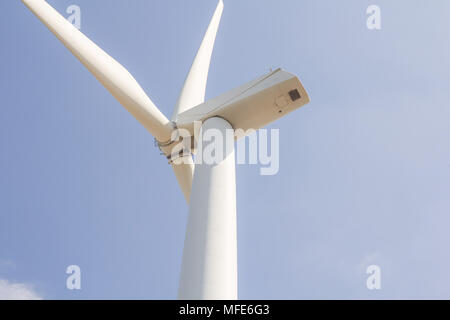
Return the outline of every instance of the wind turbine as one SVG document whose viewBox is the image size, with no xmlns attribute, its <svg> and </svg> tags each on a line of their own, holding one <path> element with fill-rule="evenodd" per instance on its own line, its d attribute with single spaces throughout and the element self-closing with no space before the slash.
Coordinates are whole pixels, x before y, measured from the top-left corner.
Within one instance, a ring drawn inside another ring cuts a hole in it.
<svg viewBox="0 0 450 320">
<path fill-rule="evenodd" d="M 208 101 L 204 102 L 209 67 L 215 41 L 224 6 L 220 0 L 184 84 L 170 122 L 153 103 L 130 73 L 120 64 L 78 30 L 44 0 L 21 0 L 101 83 L 155 138 L 159 146 L 171 164 L 186 201 L 190 205 L 185 240 L 178 297 L 182 299 L 232 300 L 237 298 L 237 262 L 236 195 L 234 141 L 220 160 L 215 163 L 194 163 L 192 154 L 174 150 L 183 141 L 179 133 L 182 129 L 188 132 L 192 137 L 200 135 L 198 141 L 192 140 L 192 153 L 204 142 L 207 130 L 214 129 L 226 136 L 226 131 L 240 129 L 247 133 L 250 128 L 256 130 L 297 109 L 309 102 L 308 95 L 297 77 L 280 69 L 271 72 L 259 78 Z M 200 129 L 194 124 L 201 123 Z M 234 137 L 238 139 L 245 135 Z"/>
</svg>

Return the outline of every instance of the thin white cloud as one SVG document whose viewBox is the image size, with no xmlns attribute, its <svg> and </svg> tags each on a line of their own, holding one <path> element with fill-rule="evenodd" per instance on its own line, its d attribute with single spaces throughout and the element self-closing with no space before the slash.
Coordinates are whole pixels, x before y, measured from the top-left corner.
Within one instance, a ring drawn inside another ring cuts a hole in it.
<svg viewBox="0 0 450 320">
<path fill-rule="evenodd" d="M 31 285 L 20 283 L 12 283 L 6 280 L 0 279 L 0 300 L 40 300 L 43 298 L 36 293 Z"/>
</svg>

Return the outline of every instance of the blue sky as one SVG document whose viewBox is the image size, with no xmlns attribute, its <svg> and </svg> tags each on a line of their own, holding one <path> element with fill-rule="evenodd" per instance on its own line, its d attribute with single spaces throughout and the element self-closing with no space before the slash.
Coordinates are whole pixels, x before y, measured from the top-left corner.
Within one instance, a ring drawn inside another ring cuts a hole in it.
<svg viewBox="0 0 450 320">
<path fill-rule="evenodd" d="M 243 299 L 349 299 L 450 298 L 450 234 L 448 230 L 450 223 L 450 43 L 448 39 L 450 3 L 446 1 L 328 0 L 227 0 L 212 61 L 207 92 L 208 99 L 266 73 L 270 68 L 281 67 L 299 76 L 311 96 L 312 103 L 269 126 L 280 129 L 280 172 L 274 176 L 259 176 L 259 166 L 243 165 L 237 166 L 239 266 L 239 297 Z M 153 139 L 23 5 L 17 0 L 1 2 L 0 37 L 0 86 L 1 90 L 0 127 L 0 287 L 15 284 L 45 299 L 123 298 L 128 299 L 175 299 L 188 209 L 168 164 L 153 146 Z M 51 4 L 62 14 L 71 3 L 82 7 L 82 31 L 120 62 L 134 75 L 161 111 L 170 116 L 188 70 L 217 3 L 212 0 L 181 1 L 51 0 Z M 65 268 L 75 263 L 82 269 L 82 290 L 67 291 Z M 366 28 L 366 8 L 373 3 L 381 7 L 382 29 L 374 32 Z M 366 289 L 366 267 L 373 264 L 381 267 L 382 290 Z"/>
</svg>

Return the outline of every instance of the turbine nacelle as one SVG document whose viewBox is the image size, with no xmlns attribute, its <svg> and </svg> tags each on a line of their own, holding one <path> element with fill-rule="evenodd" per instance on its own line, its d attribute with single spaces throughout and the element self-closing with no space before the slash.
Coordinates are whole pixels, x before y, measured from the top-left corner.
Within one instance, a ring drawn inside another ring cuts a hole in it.
<svg viewBox="0 0 450 320">
<path fill-rule="evenodd" d="M 300 80 L 296 76 L 280 69 L 278 69 L 265 75 L 227 92 L 219 96 L 179 114 L 172 124 L 175 129 L 169 142 L 158 144 L 161 150 L 172 164 L 181 165 L 197 152 L 197 144 L 202 123 L 210 118 L 217 117 L 224 119 L 229 123 L 235 131 L 235 139 L 241 138 L 253 131 L 260 129 L 293 111 L 309 103 L 310 99 Z"/>
<path fill-rule="evenodd" d="M 201 122 L 213 117 L 219 117 L 228 121 L 235 130 L 241 129 L 240 132 L 246 132 L 252 129 L 257 130 L 288 114 L 289 113 L 309 103 L 310 99 L 306 91 L 298 78 L 294 75 L 280 69 L 276 70 L 258 78 L 195 107 L 188 110 L 178 115 L 176 123 L 177 127 L 188 130 L 192 135 L 196 135 L 194 123 Z M 237 139 L 243 136 L 238 134 Z"/>
</svg>

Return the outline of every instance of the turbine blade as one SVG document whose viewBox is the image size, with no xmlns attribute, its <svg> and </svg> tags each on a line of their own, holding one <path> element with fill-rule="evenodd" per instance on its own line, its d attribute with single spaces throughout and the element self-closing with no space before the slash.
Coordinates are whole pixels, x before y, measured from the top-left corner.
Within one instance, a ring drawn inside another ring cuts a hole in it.
<svg viewBox="0 0 450 320">
<path fill-rule="evenodd" d="M 172 130 L 171 124 L 168 120 L 153 103 L 130 73 L 124 67 L 111 57 L 70 23 L 44 0 L 21 0 L 47 27 L 98 80 L 158 141 L 169 141 Z"/>
<path fill-rule="evenodd" d="M 193 63 L 186 79 L 171 120 L 176 121 L 179 114 L 187 110 L 204 102 L 209 68 L 215 41 L 222 14 L 224 5 L 222 0 L 219 0 L 217 7 Z M 194 170 L 194 164 L 191 156 L 188 163 L 178 164 L 172 164 L 173 170 L 187 202 L 189 204 Z"/>
<path fill-rule="evenodd" d="M 219 2 L 206 33 L 186 79 L 172 117 L 172 121 L 176 121 L 179 114 L 204 102 L 208 75 L 211 58 L 217 33 L 221 18 L 224 6 L 223 1 L 219 0 Z"/>
<path fill-rule="evenodd" d="M 189 205 L 192 184 L 194 172 L 194 165 L 193 161 L 192 156 L 186 156 L 189 162 L 181 164 L 172 164 L 172 167 L 177 180 L 180 187 L 182 191 L 186 201 Z"/>
</svg>

